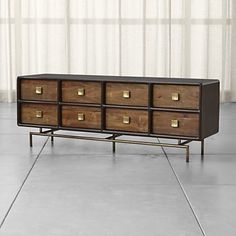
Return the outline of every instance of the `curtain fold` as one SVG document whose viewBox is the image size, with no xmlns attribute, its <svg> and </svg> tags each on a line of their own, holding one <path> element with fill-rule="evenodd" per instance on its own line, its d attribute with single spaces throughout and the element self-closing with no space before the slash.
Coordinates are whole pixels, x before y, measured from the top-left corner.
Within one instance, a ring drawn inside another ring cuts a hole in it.
<svg viewBox="0 0 236 236">
<path fill-rule="evenodd" d="M 23 74 L 46 73 L 102 74 L 107 75 L 120 75 L 197 78 L 219 79 L 221 83 L 221 101 L 236 101 L 236 45 L 236 10 L 235 1 L 227 0 L 95 0 L 0 0 L 0 101 L 14 102 L 16 98 L 16 77 Z"/>
<path fill-rule="evenodd" d="M 236 40 L 236 2 L 234 1 L 232 1 L 232 25 L 231 23 L 232 31 L 232 37 L 230 38 L 231 48 L 230 46 L 231 54 L 231 61 L 230 59 L 231 65 L 231 69 L 229 77 L 231 78 L 231 79 L 228 84 L 228 91 L 229 89 L 228 99 L 232 101 L 236 101 L 236 48 L 235 44 Z"/>
</svg>

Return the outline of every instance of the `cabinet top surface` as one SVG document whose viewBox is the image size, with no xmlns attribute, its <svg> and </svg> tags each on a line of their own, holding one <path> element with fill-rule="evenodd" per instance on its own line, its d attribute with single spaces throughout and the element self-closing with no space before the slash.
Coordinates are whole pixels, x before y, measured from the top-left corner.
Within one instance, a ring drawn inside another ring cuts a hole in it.
<svg viewBox="0 0 236 236">
<path fill-rule="evenodd" d="M 124 76 L 102 75 L 85 75 L 79 74 L 81 75 L 71 74 L 35 74 L 33 75 L 23 75 L 18 77 L 18 79 L 42 79 L 63 80 L 74 80 L 95 81 L 104 81 L 117 82 L 146 83 L 153 83 L 174 84 L 186 84 L 193 85 L 219 83 L 219 80 L 211 79 L 198 79 L 180 78 L 158 77 L 151 77 L 129 76 Z"/>
</svg>

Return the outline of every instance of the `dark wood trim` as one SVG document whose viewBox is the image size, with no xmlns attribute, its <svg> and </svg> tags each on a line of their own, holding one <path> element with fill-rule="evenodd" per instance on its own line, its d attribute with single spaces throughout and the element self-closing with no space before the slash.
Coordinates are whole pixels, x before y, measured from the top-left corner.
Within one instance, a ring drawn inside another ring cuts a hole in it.
<svg viewBox="0 0 236 236">
<path fill-rule="evenodd" d="M 102 132 L 105 128 L 106 118 L 105 113 L 105 109 L 104 105 L 106 101 L 105 102 L 106 96 L 105 97 L 106 91 L 106 83 L 103 81 L 101 81 L 101 104 L 99 105 L 101 108 L 101 130 Z"/>
<path fill-rule="evenodd" d="M 118 76 L 110 75 L 112 76 L 106 75 L 85 75 L 65 74 L 38 74 L 34 75 L 25 75 L 17 77 L 20 79 L 26 78 L 24 79 L 37 79 L 58 80 L 65 80 L 72 81 L 76 80 L 85 81 L 101 81 L 118 83 L 122 82 L 123 83 L 144 83 L 149 84 L 147 83 L 160 84 L 174 84 L 191 85 L 195 85 L 204 84 L 202 85 L 211 84 L 216 82 L 220 80 L 216 80 L 204 79 L 184 78 L 154 77 L 131 76 Z"/>
<path fill-rule="evenodd" d="M 153 122 L 152 115 L 152 111 L 151 109 L 153 105 L 153 84 L 149 83 L 148 86 L 148 134 L 150 135 L 152 132 L 152 120 Z"/>
</svg>

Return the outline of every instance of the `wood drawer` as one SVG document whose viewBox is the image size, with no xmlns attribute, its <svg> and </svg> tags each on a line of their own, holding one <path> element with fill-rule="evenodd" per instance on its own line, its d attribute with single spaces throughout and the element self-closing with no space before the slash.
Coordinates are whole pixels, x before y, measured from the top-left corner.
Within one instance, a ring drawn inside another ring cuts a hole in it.
<svg viewBox="0 0 236 236">
<path fill-rule="evenodd" d="M 26 103 L 22 103 L 21 106 L 21 123 L 32 124 L 49 125 L 53 126 L 57 126 L 58 124 L 58 120 L 57 105 L 47 104 L 38 104 Z"/>
<path fill-rule="evenodd" d="M 121 131 L 138 132 L 148 132 L 148 112 L 146 111 L 141 110 L 121 109 L 111 108 L 107 108 L 106 111 L 106 129 L 113 130 Z"/>
<path fill-rule="evenodd" d="M 101 109 L 99 108 L 90 107 L 76 106 L 62 106 L 62 126 L 69 127 L 83 128 L 90 129 L 100 129 L 101 127 Z"/>
<path fill-rule="evenodd" d="M 147 106 L 148 104 L 148 87 L 146 84 L 142 84 L 120 83 L 107 83 L 106 86 L 106 104 L 124 105 L 143 106 Z"/>
<path fill-rule="evenodd" d="M 52 101 L 56 101 L 57 99 L 57 81 L 53 80 L 37 80 L 23 79 L 21 82 L 21 99 L 25 100 Z"/>
<path fill-rule="evenodd" d="M 96 104 L 101 103 L 101 83 L 99 82 L 70 81 L 62 81 L 62 100 L 63 102 L 67 102 L 90 103 L 94 103 Z"/>
<path fill-rule="evenodd" d="M 198 137 L 199 135 L 199 114 L 193 113 L 170 112 L 158 111 L 154 111 L 153 114 L 153 133 L 157 134 L 176 135 L 183 136 Z"/>
<path fill-rule="evenodd" d="M 191 109 L 199 109 L 199 104 L 200 90 L 199 86 L 179 85 L 159 85 L 155 84 L 153 90 L 153 103 L 154 107 L 178 108 Z"/>
</svg>

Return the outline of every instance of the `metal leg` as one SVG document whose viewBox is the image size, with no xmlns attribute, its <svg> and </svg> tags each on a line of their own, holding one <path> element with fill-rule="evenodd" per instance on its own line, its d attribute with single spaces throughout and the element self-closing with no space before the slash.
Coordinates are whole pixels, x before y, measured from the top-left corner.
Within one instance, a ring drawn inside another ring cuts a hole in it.
<svg viewBox="0 0 236 236">
<path fill-rule="evenodd" d="M 189 160 L 189 146 L 186 146 L 186 161 L 188 164 Z"/>
<path fill-rule="evenodd" d="M 54 142 L 54 138 L 55 137 L 51 136 L 51 141 L 52 145 Z M 51 131 L 51 135 L 52 134 L 55 132 Z"/>
<path fill-rule="evenodd" d="M 205 139 L 201 140 L 201 156 L 204 156 L 204 140 Z"/>
<path fill-rule="evenodd" d="M 30 131 L 29 136 L 30 147 L 32 147 L 33 146 L 32 141 L 32 135 Z"/>
<path fill-rule="evenodd" d="M 181 143 L 181 139 L 178 139 L 178 145 L 182 144 Z"/>
<path fill-rule="evenodd" d="M 114 149 L 116 149 L 115 142 L 112 142 L 112 151 L 114 154 L 116 150 Z M 115 140 L 115 135 L 113 134 L 112 140 Z"/>
</svg>

